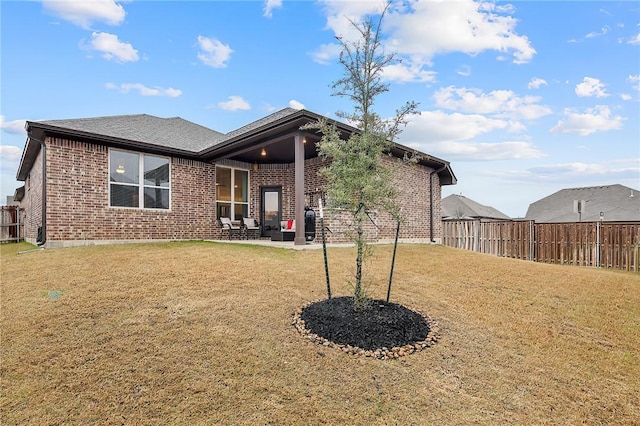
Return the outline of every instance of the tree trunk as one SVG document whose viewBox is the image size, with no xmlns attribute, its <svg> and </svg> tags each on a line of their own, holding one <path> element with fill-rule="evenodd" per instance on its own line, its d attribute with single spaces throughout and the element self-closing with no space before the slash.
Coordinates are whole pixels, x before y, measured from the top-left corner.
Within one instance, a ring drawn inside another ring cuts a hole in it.
<svg viewBox="0 0 640 426">
<path fill-rule="evenodd" d="M 366 296 L 362 284 L 362 269 L 364 253 L 364 246 L 365 246 L 363 225 L 364 221 L 362 212 L 358 212 L 355 217 L 356 221 L 356 245 L 357 249 L 355 282 L 354 297 L 354 309 L 358 310 L 364 307 Z"/>
</svg>

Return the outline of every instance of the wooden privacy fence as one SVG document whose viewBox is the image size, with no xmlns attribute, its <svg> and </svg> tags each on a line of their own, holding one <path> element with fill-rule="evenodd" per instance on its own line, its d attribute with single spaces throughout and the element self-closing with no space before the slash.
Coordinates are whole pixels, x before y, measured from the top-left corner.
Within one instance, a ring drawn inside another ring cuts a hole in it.
<svg viewBox="0 0 640 426">
<path fill-rule="evenodd" d="M 0 206 L 0 242 L 18 242 L 24 239 L 24 209 L 22 209 L 17 206 Z"/>
<path fill-rule="evenodd" d="M 447 246 L 500 256 L 547 263 L 566 264 L 619 269 L 640 272 L 640 223 L 610 223 L 592 222 L 570 223 L 536 223 L 532 221 L 519 221 L 487 222 L 460 220 L 460 221 L 443 221 L 443 244 Z"/>
</svg>

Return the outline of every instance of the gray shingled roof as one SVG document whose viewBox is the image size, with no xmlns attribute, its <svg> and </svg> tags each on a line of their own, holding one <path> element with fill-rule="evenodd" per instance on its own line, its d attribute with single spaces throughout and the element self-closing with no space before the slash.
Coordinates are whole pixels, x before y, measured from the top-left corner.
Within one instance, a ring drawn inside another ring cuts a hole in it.
<svg viewBox="0 0 640 426">
<path fill-rule="evenodd" d="M 183 119 L 179 117 L 163 118 L 145 114 L 127 115 L 91 118 L 39 121 L 34 123 L 71 130 L 144 143 L 154 145 L 178 149 L 196 153 L 219 142 L 225 138 L 224 134 Z"/>
<path fill-rule="evenodd" d="M 503 220 L 508 220 L 511 218 L 492 207 L 483 205 L 461 195 L 452 194 L 442 199 L 442 217 L 449 219 L 480 219 Z"/>
<path fill-rule="evenodd" d="M 290 115 L 297 113 L 299 110 L 291 108 L 285 108 L 262 118 L 239 128 L 228 133 L 224 136 L 224 140 L 228 140 L 256 129 L 260 128 L 273 122 L 275 122 Z"/>
<path fill-rule="evenodd" d="M 538 223 L 569 222 L 578 222 L 579 214 L 574 212 L 574 200 L 585 200 L 585 206 L 581 216 L 581 221 L 597 221 L 600 217 L 600 212 L 604 213 L 603 221 L 640 221 L 640 193 L 637 189 L 633 189 L 619 184 L 614 185 L 563 189 L 531 204 L 524 219 L 534 220 Z"/>
<path fill-rule="evenodd" d="M 298 112 L 298 110 L 291 108 L 285 108 L 274 113 L 241 127 L 226 134 L 216 131 L 178 117 L 168 118 L 161 118 L 146 114 L 113 116 L 88 118 L 39 121 L 34 123 L 59 128 L 65 130 L 71 130 L 132 141 L 163 147 L 179 149 L 190 152 L 197 153 L 231 139 L 274 122 Z"/>
<path fill-rule="evenodd" d="M 237 143 L 252 143 L 258 137 L 282 126 L 298 125 L 305 120 L 319 119 L 323 117 L 306 110 L 298 110 L 291 108 L 285 108 L 225 134 L 188 121 L 179 117 L 161 118 L 146 114 L 113 116 L 89 118 L 36 121 L 27 121 L 29 135 L 17 174 L 18 180 L 24 180 L 33 164 L 39 149 L 39 139 L 48 134 L 90 139 L 115 146 L 129 146 L 133 149 L 156 150 L 160 152 L 204 158 L 209 158 L 216 153 L 227 155 L 230 149 L 238 148 Z M 447 162 L 432 156 L 426 156 L 424 163 L 437 169 L 443 185 L 456 184 L 456 178 Z M 336 122 L 339 128 L 348 133 L 356 130 L 347 124 Z M 396 147 L 408 150 L 397 143 Z"/>
</svg>

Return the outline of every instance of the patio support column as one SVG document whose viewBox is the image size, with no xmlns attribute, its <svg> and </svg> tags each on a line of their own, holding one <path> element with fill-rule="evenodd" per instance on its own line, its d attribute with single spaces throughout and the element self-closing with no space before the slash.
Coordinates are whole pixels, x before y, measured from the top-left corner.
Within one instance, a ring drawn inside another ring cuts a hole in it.
<svg viewBox="0 0 640 426">
<path fill-rule="evenodd" d="M 295 156 L 295 224 L 296 222 L 294 245 L 304 245 L 305 243 L 304 200 L 304 150 L 303 137 L 301 133 L 296 133 L 294 142 L 295 148 L 294 154 Z"/>
</svg>

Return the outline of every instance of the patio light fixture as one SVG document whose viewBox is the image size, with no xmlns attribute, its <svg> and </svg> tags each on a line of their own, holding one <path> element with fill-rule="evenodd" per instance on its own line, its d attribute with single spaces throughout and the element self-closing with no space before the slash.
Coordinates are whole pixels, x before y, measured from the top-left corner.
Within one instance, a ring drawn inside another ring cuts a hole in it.
<svg viewBox="0 0 640 426">
<path fill-rule="evenodd" d="M 267 154 L 265 148 L 262 148 L 261 152 L 261 156 L 265 157 Z"/>
</svg>

